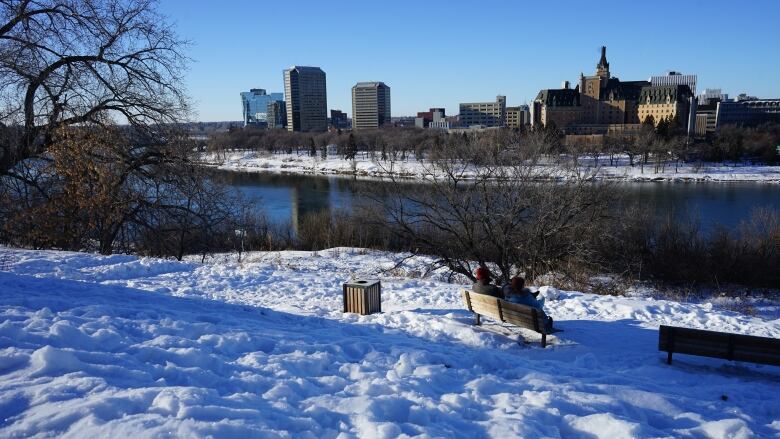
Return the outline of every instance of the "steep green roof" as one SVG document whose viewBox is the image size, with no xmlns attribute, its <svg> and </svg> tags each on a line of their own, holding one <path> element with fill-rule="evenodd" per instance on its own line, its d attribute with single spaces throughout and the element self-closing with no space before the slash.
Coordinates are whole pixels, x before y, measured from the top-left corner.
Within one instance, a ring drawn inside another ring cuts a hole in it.
<svg viewBox="0 0 780 439">
<path fill-rule="evenodd" d="M 647 86 L 642 88 L 639 101 L 640 104 L 658 104 L 675 103 L 682 100 L 685 100 L 693 96 L 693 95 L 690 89 L 687 85 L 669 85 L 667 86 Z"/>
<path fill-rule="evenodd" d="M 551 106 L 579 106 L 580 102 L 578 87 L 574 89 L 545 89 L 540 91 L 535 100 L 537 102 Z"/>
<path fill-rule="evenodd" d="M 617 78 L 610 78 L 600 94 L 600 100 L 626 100 L 637 100 L 639 97 L 643 87 L 650 86 L 650 82 L 646 81 L 621 81 Z"/>
</svg>

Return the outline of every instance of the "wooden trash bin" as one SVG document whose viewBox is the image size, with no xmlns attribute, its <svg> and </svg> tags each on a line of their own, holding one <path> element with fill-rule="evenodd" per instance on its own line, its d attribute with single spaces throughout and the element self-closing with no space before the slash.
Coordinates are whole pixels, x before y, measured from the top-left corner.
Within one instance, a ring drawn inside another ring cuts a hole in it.
<svg viewBox="0 0 780 439">
<path fill-rule="evenodd" d="M 378 280 L 356 279 L 343 284 L 343 294 L 344 312 L 355 313 L 365 315 L 381 312 L 381 282 Z"/>
</svg>

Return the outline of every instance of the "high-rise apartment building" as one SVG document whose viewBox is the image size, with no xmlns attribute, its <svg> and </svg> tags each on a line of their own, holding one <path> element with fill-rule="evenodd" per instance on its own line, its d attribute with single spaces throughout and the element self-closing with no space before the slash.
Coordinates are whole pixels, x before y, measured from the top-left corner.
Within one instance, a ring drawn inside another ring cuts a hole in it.
<svg viewBox="0 0 780 439">
<path fill-rule="evenodd" d="M 674 71 L 670 71 L 667 75 L 651 76 L 650 80 L 651 86 L 666 86 L 687 85 L 692 93 L 695 95 L 696 91 L 697 75 L 683 75 L 682 73 Z"/>
<path fill-rule="evenodd" d="M 317 131 L 322 132 L 327 131 L 327 108 L 326 75 L 319 67 L 294 66 L 284 71 L 285 97 L 287 116 L 287 127 L 288 131 L 305 132 Z"/>
<path fill-rule="evenodd" d="M 465 127 L 477 125 L 488 127 L 504 126 L 506 119 L 506 97 L 498 95 L 495 102 L 464 103 L 460 103 L 459 108 L 459 114 L 460 124 Z"/>
<path fill-rule="evenodd" d="M 251 89 L 250 92 L 241 92 L 242 108 L 242 116 L 245 126 L 250 125 L 265 126 L 267 123 L 267 110 L 269 102 L 278 101 L 284 101 L 283 93 L 275 93 L 267 94 L 265 89 Z"/>
<path fill-rule="evenodd" d="M 352 89 L 352 126 L 353 130 L 377 129 L 381 126 L 391 122 L 391 114 L 390 87 L 382 82 L 358 82 Z"/>
</svg>

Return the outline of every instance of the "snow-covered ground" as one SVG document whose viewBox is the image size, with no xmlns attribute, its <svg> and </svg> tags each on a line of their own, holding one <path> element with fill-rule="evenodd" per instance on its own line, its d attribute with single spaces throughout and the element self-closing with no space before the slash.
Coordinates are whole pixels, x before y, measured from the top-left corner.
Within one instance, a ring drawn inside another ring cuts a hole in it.
<svg viewBox="0 0 780 439">
<path fill-rule="evenodd" d="M 705 303 L 688 304 L 638 297 L 597 296 L 542 287 L 548 311 L 562 330 L 544 350 L 536 333 L 496 324 L 475 327 L 462 305 L 458 285 L 444 282 L 444 272 L 425 273 L 426 258 L 414 257 L 395 267 L 402 255 L 345 249 L 317 252 L 250 253 L 241 264 L 229 255 L 201 263 L 48 251 L 0 250 L 0 437 L 285 437 L 322 438 L 423 436 L 428 437 L 580 437 L 591 438 L 656 437 L 728 438 L 780 437 L 780 368 L 679 355 L 671 367 L 657 350 L 657 326 L 663 323 L 780 338 L 780 319 L 775 316 L 746 316 Z M 355 275 L 382 278 L 383 313 L 364 317 L 341 313 L 341 284 Z"/>
<path fill-rule="evenodd" d="M 385 178 L 392 175 L 419 180 L 425 173 L 425 163 L 412 159 L 406 161 L 384 162 L 372 159 L 365 154 L 358 157 L 355 161 L 345 160 L 337 156 L 330 156 L 326 159 L 300 154 L 272 154 L 250 151 L 236 151 L 221 155 L 207 154 L 203 156 L 204 162 L 224 170 L 248 172 L 269 172 L 314 175 L 355 175 L 374 178 Z M 599 179 L 623 181 L 739 182 L 748 181 L 780 183 L 780 166 L 764 166 L 746 165 L 734 166 L 719 164 L 668 163 L 662 170 L 655 172 L 654 164 L 630 166 L 628 158 L 624 156 L 616 157 L 615 166 L 609 166 L 609 157 L 605 156 L 596 161 L 593 157 L 580 160 L 582 171 Z M 464 175 L 475 174 L 475 169 L 467 169 Z"/>
</svg>

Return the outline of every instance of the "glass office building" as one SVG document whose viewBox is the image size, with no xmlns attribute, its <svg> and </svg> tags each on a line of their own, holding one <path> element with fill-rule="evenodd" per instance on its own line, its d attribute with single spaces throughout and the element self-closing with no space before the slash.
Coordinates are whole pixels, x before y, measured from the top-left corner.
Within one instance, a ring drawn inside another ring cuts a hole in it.
<svg viewBox="0 0 780 439">
<path fill-rule="evenodd" d="M 254 125 L 267 126 L 267 114 L 268 104 L 275 101 L 284 101 L 283 93 L 273 93 L 267 94 L 265 89 L 251 89 L 250 92 L 241 92 L 242 110 L 244 125 Z"/>
</svg>

